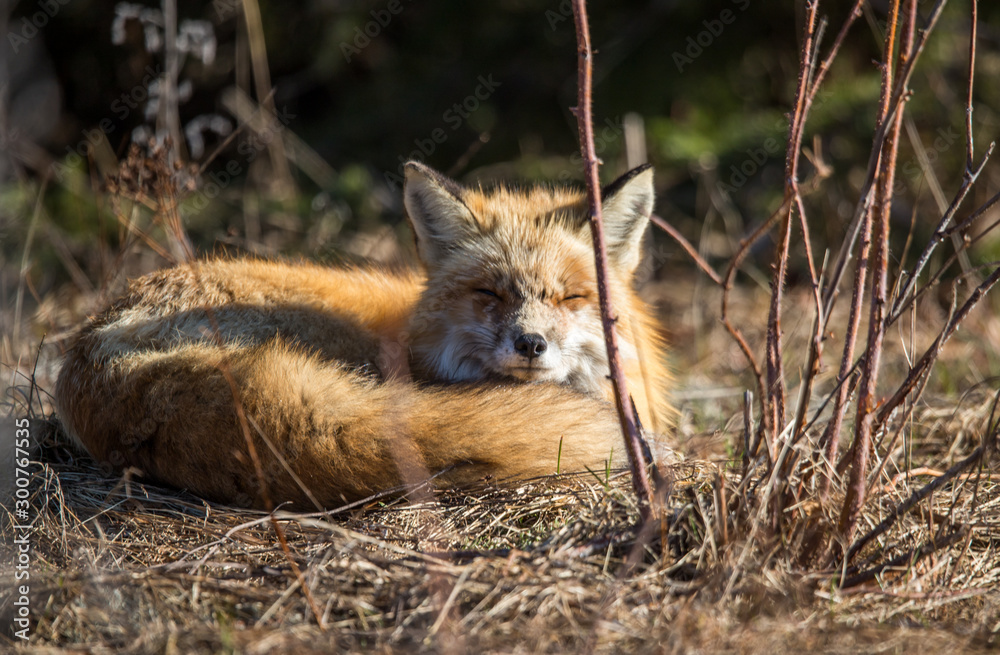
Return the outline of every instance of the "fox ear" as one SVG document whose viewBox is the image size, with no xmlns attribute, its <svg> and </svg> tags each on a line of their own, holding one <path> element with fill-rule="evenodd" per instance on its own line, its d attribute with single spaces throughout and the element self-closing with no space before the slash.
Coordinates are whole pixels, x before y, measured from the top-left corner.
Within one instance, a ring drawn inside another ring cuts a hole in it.
<svg viewBox="0 0 1000 655">
<path fill-rule="evenodd" d="M 653 170 L 650 164 L 644 164 L 626 173 L 602 190 L 602 211 L 604 228 L 609 258 L 615 266 L 630 273 L 636 269 L 640 261 L 642 236 L 649 222 L 655 199 L 653 183 Z"/>
<path fill-rule="evenodd" d="M 454 181 L 422 163 L 411 161 L 405 164 L 404 171 L 405 176 L 403 193 L 405 210 L 415 236 L 418 254 L 426 266 L 437 261 L 458 243 L 478 233 L 477 222 L 463 200 L 464 188 Z"/>
</svg>

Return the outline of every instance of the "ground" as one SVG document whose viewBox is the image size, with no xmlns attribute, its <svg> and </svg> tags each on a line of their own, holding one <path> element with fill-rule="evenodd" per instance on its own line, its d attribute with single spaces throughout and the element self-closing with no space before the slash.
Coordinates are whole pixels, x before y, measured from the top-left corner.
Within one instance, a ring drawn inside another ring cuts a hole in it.
<svg viewBox="0 0 1000 655">
<path fill-rule="evenodd" d="M 742 477 L 737 454 L 742 436 L 742 391 L 750 384 L 741 355 L 718 324 L 718 292 L 690 277 L 650 283 L 645 291 L 658 306 L 673 344 L 679 424 L 669 440 L 685 457 L 676 467 L 664 522 L 647 534 L 636 534 L 637 509 L 626 473 L 564 478 L 446 493 L 414 490 L 408 498 L 380 498 L 330 514 L 269 516 L 210 504 L 182 492 L 149 486 L 130 476 L 110 475 L 68 444 L 54 420 L 46 420 L 53 365 L 44 360 L 36 369 L 33 428 L 44 445 L 31 462 L 30 507 L 36 517 L 30 539 L 30 641 L 15 638 L 20 583 L 15 565 L 0 573 L 0 619 L 6 643 L 41 652 L 60 650 L 137 653 L 390 651 L 467 652 L 979 652 L 1000 646 L 1000 497 L 995 463 L 976 476 L 960 478 L 923 502 L 864 555 L 859 571 L 907 552 L 945 524 L 964 528 L 964 538 L 925 557 L 909 559 L 848 590 L 835 588 L 831 571 L 800 565 L 735 514 L 720 522 L 720 489 L 731 498 Z M 996 383 L 975 372 L 996 369 L 999 328 L 995 312 L 980 311 L 945 350 L 941 368 L 908 429 L 907 456 L 894 453 L 864 519 L 870 528 L 893 506 L 979 445 L 989 422 Z M 889 346 L 886 371 L 901 375 L 907 352 L 928 342 L 941 311 L 929 301 L 919 308 L 921 330 Z M 766 308 L 766 292 L 748 286 L 736 294 L 735 309 L 747 323 Z M 789 311 L 786 350 L 795 353 L 808 322 Z M 16 530 L 4 519 L 5 561 L 16 564 Z M 897 476 L 895 468 L 907 458 L 932 474 Z M 791 289 L 789 307 L 809 302 L 806 291 Z"/>
</svg>

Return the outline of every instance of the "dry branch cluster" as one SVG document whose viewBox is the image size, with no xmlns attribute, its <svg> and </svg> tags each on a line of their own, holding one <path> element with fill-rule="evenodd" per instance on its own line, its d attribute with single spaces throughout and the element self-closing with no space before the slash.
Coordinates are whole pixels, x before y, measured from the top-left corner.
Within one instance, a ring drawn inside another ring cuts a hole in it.
<svg viewBox="0 0 1000 655">
<path fill-rule="evenodd" d="M 943 346 L 1000 277 L 1000 265 L 964 272 L 955 284 L 951 311 L 927 350 L 913 355 L 909 369 L 891 382 L 881 363 L 886 335 L 969 249 L 996 225 L 973 232 L 973 225 L 1000 200 L 1000 193 L 976 209 L 963 209 L 963 203 L 994 151 L 991 143 L 978 163 L 974 153 L 972 92 L 975 67 L 977 11 L 972 1 L 966 97 L 966 163 L 961 182 L 945 212 L 933 220 L 934 232 L 913 263 L 891 251 L 890 225 L 899 142 L 914 69 L 947 3 L 938 1 L 924 20 L 918 16 L 916 0 L 892 0 L 884 37 L 881 93 L 866 176 L 841 248 L 820 261 L 813 251 L 805 196 L 822 186 L 825 166 L 815 164 L 812 178 L 802 181 L 803 136 L 812 104 L 852 26 L 862 14 L 863 2 L 858 0 L 823 57 L 826 20 L 819 20 L 819 1 L 807 2 L 801 46 L 799 74 L 787 145 L 783 202 L 743 241 L 724 274 L 719 276 L 674 230 L 670 231 L 723 291 L 720 317 L 754 373 L 761 420 L 753 427 L 749 396 L 746 403 L 746 430 L 742 472 L 727 505 L 736 528 L 755 547 L 775 542 L 797 562 L 841 573 L 840 584 L 856 584 L 872 577 L 858 572 L 857 558 L 901 516 L 969 471 L 982 471 L 996 447 L 1000 424 L 995 405 L 979 448 L 935 480 L 888 510 L 883 521 L 865 532 L 861 517 L 872 508 L 872 491 L 892 476 L 888 457 L 907 436 L 916 407 Z M 738 271 L 751 246 L 777 229 L 764 357 L 760 359 L 730 314 L 730 298 Z M 783 343 L 782 319 L 789 258 L 795 253 L 805 254 L 812 291 L 812 335 L 804 361 L 790 362 Z M 948 513 L 946 519 L 928 540 L 911 548 L 910 556 L 916 559 L 965 539 L 969 530 Z M 839 344 L 830 336 L 829 323 L 837 305 L 850 291 L 849 322 Z M 831 388 L 819 391 L 818 377 L 830 366 L 828 352 L 833 350 L 838 373 Z M 938 268 L 928 269 L 936 248 L 950 242 L 953 251 Z M 789 370 L 801 371 L 796 392 L 789 394 Z M 972 291 L 962 294 L 959 284 L 972 280 Z M 858 343 L 863 323 L 867 325 L 866 339 Z M 893 389 L 886 397 L 878 396 L 884 387 Z"/>
</svg>

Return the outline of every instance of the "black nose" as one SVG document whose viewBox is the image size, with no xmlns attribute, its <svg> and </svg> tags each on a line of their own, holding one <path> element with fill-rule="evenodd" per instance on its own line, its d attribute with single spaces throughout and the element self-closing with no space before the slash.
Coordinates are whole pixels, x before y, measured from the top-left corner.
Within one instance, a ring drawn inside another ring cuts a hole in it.
<svg viewBox="0 0 1000 655">
<path fill-rule="evenodd" d="M 547 343 L 543 335 L 532 333 L 527 334 L 523 334 L 516 339 L 514 343 L 515 350 L 522 356 L 530 360 L 543 354 L 547 349 Z"/>
</svg>

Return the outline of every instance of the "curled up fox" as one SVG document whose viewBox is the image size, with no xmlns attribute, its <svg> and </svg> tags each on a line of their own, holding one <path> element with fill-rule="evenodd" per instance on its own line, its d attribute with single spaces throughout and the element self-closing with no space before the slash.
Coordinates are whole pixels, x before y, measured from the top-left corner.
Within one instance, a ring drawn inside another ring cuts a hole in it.
<svg viewBox="0 0 1000 655">
<path fill-rule="evenodd" d="M 137 467 L 146 478 L 179 487 L 217 501 L 257 507 L 286 502 L 300 508 L 331 507 L 430 477 L 438 487 L 597 469 L 624 463 L 619 424 L 613 408 L 584 193 L 567 188 L 465 188 L 422 164 L 405 166 L 404 205 L 416 239 L 422 271 L 396 272 L 374 266 L 335 268 L 252 259 L 218 258 L 187 263 L 133 280 L 125 295 L 81 329 L 66 354 L 56 388 L 57 411 L 67 431 L 99 461 L 115 469 Z M 651 168 L 640 166 L 603 190 L 603 211 L 623 364 L 639 415 L 645 426 L 659 431 L 668 421 L 663 345 L 649 310 L 632 287 L 654 198 Z"/>
</svg>

